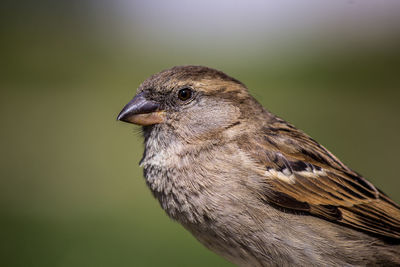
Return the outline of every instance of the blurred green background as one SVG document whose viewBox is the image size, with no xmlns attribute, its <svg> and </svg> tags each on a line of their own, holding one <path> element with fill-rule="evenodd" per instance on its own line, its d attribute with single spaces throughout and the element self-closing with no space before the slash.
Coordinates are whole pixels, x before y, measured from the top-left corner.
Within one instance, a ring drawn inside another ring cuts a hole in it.
<svg viewBox="0 0 400 267">
<path fill-rule="evenodd" d="M 400 182 L 398 171 L 400 144 L 399 138 L 400 122 L 400 1 L 297 1 L 293 0 L 275 1 L 179 1 L 115 1 L 3 1 L 0 16 L 1 92 L 0 225 L 1 266 L 232 266 L 228 262 L 202 247 L 191 235 L 165 215 L 147 188 L 138 164 L 143 150 L 139 128 L 115 121 L 120 109 L 130 100 L 139 84 L 151 74 L 175 65 L 194 64 L 217 68 L 242 81 L 265 107 L 299 127 L 323 144 L 352 168 L 361 173 L 396 201 L 400 202 Z"/>
</svg>

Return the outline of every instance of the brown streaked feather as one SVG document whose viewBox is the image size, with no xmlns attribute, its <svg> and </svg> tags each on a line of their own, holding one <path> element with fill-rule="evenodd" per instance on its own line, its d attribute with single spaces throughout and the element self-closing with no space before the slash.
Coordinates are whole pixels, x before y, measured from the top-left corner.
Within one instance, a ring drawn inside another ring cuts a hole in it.
<svg viewBox="0 0 400 267">
<path fill-rule="evenodd" d="M 400 207 L 366 180 L 343 164 L 332 154 L 308 136 L 282 120 L 277 118 L 276 122 L 263 129 L 264 136 L 256 136 L 257 147 L 265 152 L 264 154 L 246 149 L 247 144 L 241 147 L 255 158 L 255 161 L 265 166 L 267 190 L 264 195 L 266 201 L 282 208 L 306 213 L 337 223 L 363 231 L 369 234 L 400 241 Z"/>
</svg>

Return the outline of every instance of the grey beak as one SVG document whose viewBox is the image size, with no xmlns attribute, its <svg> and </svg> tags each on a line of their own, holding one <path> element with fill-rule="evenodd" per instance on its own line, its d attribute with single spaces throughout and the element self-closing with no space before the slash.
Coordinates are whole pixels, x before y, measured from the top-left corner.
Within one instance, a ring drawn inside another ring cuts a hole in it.
<svg viewBox="0 0 400 267">
<path fill-rule="evenodd" d="M 122 110 L 117 117 L 117 121 L 118 120 L 126 122 L 131 123 L 133 122 L 129 119 L 134 115 L 151 113 L 156 111 L 159 109 L 159 105 L 156 101 L 147 100 L 144 92 L 137 94 Z"/>
</svg>

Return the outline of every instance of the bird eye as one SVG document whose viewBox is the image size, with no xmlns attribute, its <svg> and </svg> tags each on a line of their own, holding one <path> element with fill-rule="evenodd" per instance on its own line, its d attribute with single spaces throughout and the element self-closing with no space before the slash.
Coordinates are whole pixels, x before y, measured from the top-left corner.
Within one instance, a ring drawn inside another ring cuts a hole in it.
<svg viewBox="0 0 400 267">
<path fill-rule="evenodd" d="M 193 94 L 191 89 L 189 88 L 183 88 L 178 91 L 178 97 L 181 101 L 185 101 L 189 100 L 192 96 Z"/>
</svg>

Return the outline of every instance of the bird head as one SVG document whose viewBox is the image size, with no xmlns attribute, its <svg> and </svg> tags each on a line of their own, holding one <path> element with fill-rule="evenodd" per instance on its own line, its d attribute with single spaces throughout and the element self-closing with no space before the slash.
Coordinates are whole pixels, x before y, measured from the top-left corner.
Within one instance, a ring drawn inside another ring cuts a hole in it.
<svg viewBox="0 0 400 267">
<path fill-rule="evenodd" d="M 123 109 L 118 116 L 118 120 L 144 126 L 145 131 L 154 128 L 153 126 L 167 128 L 185 139 L 197 138 L 208 138 L 219 133 L 226 129 L 239 124 L 244 117 L 248 117 L 248 113 L 262 108 L 250 95 L 246 87 L 239 81 L 219 71 L 210 68 L 199 66 L 177 66 L 153 75 L 142 83 L 139 87 L 136 95 Z"/>
</svg>

